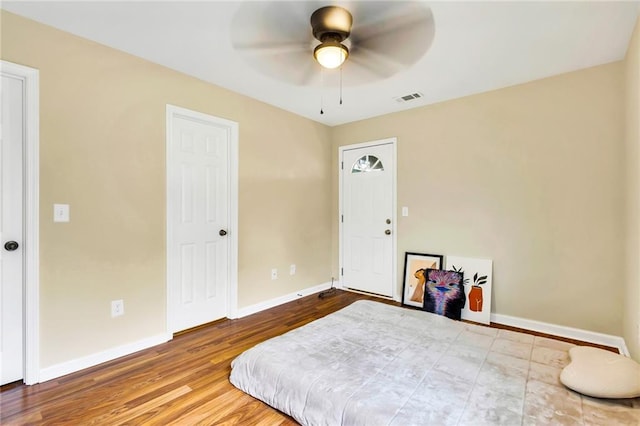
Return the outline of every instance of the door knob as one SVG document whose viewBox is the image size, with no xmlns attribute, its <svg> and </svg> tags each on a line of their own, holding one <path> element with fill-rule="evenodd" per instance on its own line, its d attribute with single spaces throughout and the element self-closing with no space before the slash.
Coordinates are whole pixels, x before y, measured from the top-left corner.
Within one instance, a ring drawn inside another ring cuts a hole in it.
<svg viewBox="0 0 640 426">
<path fill-rule="evenodd" d="M 388 235 L 392 234 L 391 233 L 391 230 L 387 229 L 386 231 L 385 229 L 385 234 Z"/>
<path fill-rule="evenodd" d="M 19 244 L 15 241 L 9 241 L 5 243 L 4 248 L 8 251 L 16 251 L 19 246 Z"/>
<path fill-rule="evenodd" d="M 226 231 L 222 229 L 219 231 L 219 235 L 222 236 L 223 236 L 227 235 L 227 231 Z"/>
<path fill-rule="evenodd" d="M 390 219 L 386 219 L 386 224 L 391 224 L 391 220 Z"/>
</svg>

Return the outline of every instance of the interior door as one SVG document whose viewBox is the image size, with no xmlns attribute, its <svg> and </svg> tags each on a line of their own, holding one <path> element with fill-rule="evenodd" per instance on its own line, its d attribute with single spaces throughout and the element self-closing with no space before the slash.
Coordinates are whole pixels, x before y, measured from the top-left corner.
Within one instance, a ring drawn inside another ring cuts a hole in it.
<svg viewBox="0 0 640 426">
<path fill-rule="evenodd" d="M 228 312 L 229 268 L 229 247 L 227 234 L 229 230 L 229 162 L 230 132 L 228 127 L 203 119 L 187 116 L 176 115 L 172 118 L 167 160 L 168 194 L 168 225 L 170 229 L 168 235 L 168 289 L 169 327 L 172 332 L 180 331 L 225 317 Z"/>
<path fill-rule="evenodd" d="M 342 152 L 341 168 L 342 178 L 342 210 L 341 214 L 342 228 L 342 286 L 349 288 L 390 297 L 394 295 L 394 237 L 393 233 L 395 220 L 394 209 L 394 171 L 395 163 L 393 143 L 382 143 L 363 147 L 345 148 Z"/>
<path fill-rule="evenodd" d="M 22 155 L 24 135 L 24 81 L 10 76 L 2 75 L 0 90 L 1 95 L 0 120 L 0 177 L 1 181 L 0 212 L 0 275 L 1 279 L 0 296 L 1 311 L 0 317 L 0 385 L 23 379 L 23 346 L 23 332 L 24 328 L 23 317 L 23 202 L 22 198 L 23 188 L 23 160 Z"/>
</svg>

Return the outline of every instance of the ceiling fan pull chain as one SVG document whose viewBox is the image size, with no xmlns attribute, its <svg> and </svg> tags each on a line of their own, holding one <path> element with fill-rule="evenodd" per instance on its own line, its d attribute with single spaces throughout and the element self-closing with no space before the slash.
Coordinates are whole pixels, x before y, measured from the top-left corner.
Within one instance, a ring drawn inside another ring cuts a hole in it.
<svg viewBox="0 0 640 426">
<path fill-rule="evenodd" d="M 340 97 L 339 104 L 342 105 L 343 103 L 342 95 L 343 81 L 343 68 L 341 65 L 340 70 Z"/>
<path fill-rule="evenodd" d="M 322 68 L 322 66 L 320 70 L 321 84 L 321 95 L 320 104 L 321 108 L 320 109 L 320 113 L 321 115 L 324 114 L 323 107 L 324 87 L 324 72 Z"/>
</svg>

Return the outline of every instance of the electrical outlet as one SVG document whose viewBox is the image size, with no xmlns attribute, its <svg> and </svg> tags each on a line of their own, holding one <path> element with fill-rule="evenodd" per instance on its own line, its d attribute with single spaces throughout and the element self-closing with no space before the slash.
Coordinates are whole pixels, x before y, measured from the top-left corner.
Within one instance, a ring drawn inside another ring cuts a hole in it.
<svg viewBox="0 0 640 426">
<path fill-rule="evenodd" d="M 53 218 L 54 222 L 68 222 L 70 221 L 69 216 L 69 205 L 67 204 L 54 204 L 54 213 Z"/>
<path fill-rule="evenodd" d="M 295 275 L 296 273 L 296 266 L 295 264 L 291 264 L 290 267 L 290 275 Z"/>
<path fill-rule="evenodd" d="M 271 278 L 272 280 L 276 280 L 278 277 L 278 270 L 275 268 L 271 270 Z"/>
<path fill-rule="evenodd" d="M 115 300 L 111 302 L 111 316 L 114 317 L 120 316 L 124 314 L 124 304 L 123 300 Z"/>
</svg>

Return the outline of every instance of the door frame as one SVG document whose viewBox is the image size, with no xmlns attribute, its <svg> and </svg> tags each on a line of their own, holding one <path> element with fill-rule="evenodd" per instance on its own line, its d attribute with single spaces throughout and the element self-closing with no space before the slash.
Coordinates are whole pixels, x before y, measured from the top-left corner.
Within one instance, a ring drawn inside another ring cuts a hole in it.
<svg viewBox="0 0 640 426">
<path fill-rule="evenodd" d="M 2 60 L 0 64 L 0 70 L 2 74 L 17 78 L 24 82 L 24 93 L 23 93 L 25 128 L 23 152 L 23 226 L 24 232 L 23 239 L 23 339 L 24 351 L 23 380 L 25 384 L 31 385 L 39 382 L 40 368 L 39 292 L 40 294 L 39 269 L 39 70 Z"/>
<path fill-rule="evenodd" d="M 227 245 L 229 256 L 228 284 L 226 317 L 231 318 L 237 318 L 238 280 L 238 196 L 239 126 L 236 122 L 180 107 L 166 104 L 166 165 L 165 169 L 166 201 L 166 305 L 167 312 L 166 319 L 166 330 L 170 336 L 173 332 L 173 312 L 170 295 L 172 294 L 172 284 L 169 279 L 173 276 L 176 260 L 172 258 L 169 248 L 174 244 L 173 237 L 173 224 L 174 218 L 169 207 L 172 200 L 176 199 L 177 194 L 173 193 L 169 184 L 171 159 L 170 152 L 173 135 L 173 121 L 177 118 L 183 118 L 200 121 L 226 127 L 229 132 L 228 161 L 227 165 L 229 174 L 228 191 L 229 196 L 228 211 L 229 223 Z"/>
<path fill-rule="evenodd" d="M 338 224 L 339 237 L 338 246 L 338 256 L 339 254 L 338 264 L 339 288 L 346 289 L 342 284 L 343 258 L 343 223 L 341 218 L 343 210 L 343 167 L 342 160 L 344 151 L 349 150 L 365 148 L 380 145 L 391 144 L 392 148 L 393 163 L 392 182 L 392 264 L 392 277 L 394 284 L 393 295 L 393 299 L 397 301 L 401 301 L 401 296 L 397 281 L 397 199 L 397 137 L 388 138 L 349 145 L 338 146 L 338 173 L 339 177 L 338 182 L 339 187 Z M 350 291 L 355 291 L 355 290 L 347 289 Z"/>
</svg>

